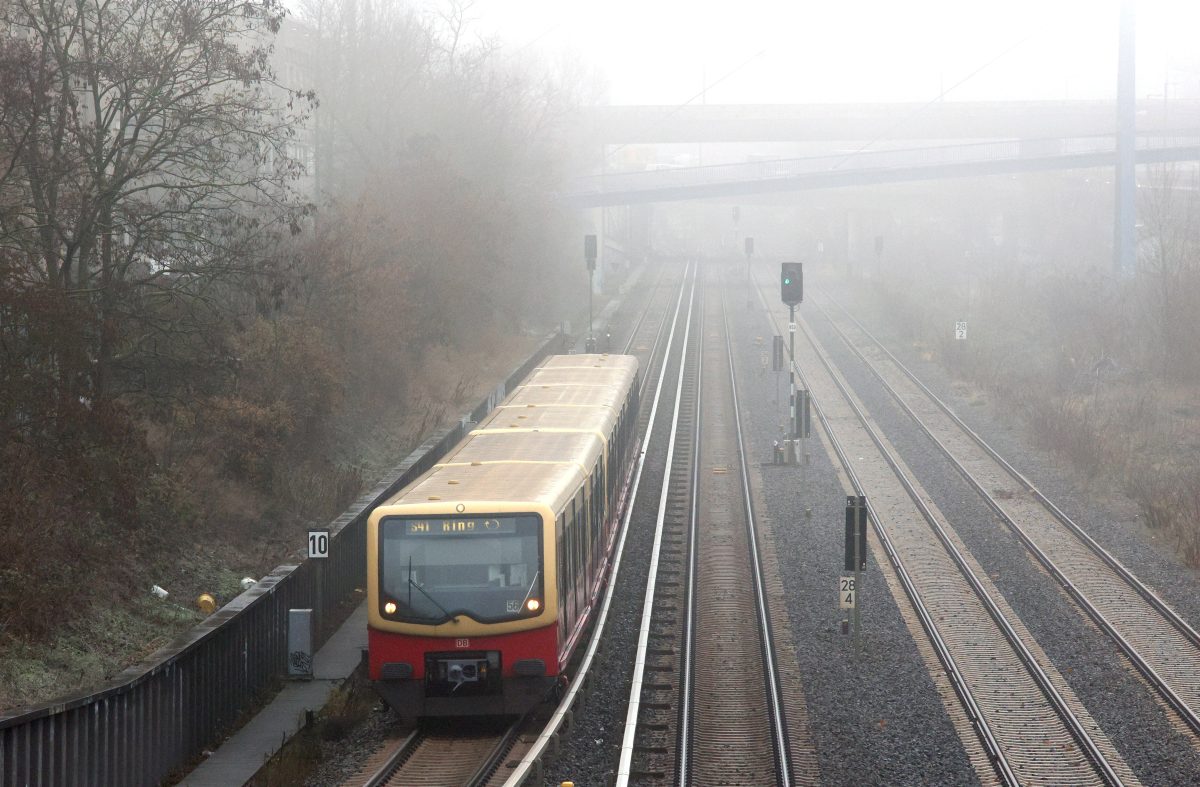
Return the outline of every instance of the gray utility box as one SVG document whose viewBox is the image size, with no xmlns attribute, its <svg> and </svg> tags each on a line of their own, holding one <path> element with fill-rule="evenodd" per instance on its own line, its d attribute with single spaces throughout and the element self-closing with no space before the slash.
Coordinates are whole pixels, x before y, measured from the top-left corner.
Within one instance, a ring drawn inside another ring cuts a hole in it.
<svg viewBox="0 0 1200 787">
<path fill-rule="evenodd" d="M 312 629 L 313 609 L 290 609 L 288 613 L 288 677 L 295 679 L 313 679 L 313 634 Z"/>
</svg>

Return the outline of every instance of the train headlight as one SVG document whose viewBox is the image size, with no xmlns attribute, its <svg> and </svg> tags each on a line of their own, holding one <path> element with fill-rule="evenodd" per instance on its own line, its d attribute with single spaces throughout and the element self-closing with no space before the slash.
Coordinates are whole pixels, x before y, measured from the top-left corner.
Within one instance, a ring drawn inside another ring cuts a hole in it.
<svg viewBox="0 0 1200 787">
<path fill-rule="evenodd" d="M 383 608 L 385 613 L 389 615 L 395 614 L 397 607 L 396 603 L 392 601 L 389 601 L 385 603 Z"/>
<path fill-rule="evenodd" d="M 539 599 L 535 598 L 531 598 L 527 600 L 525 605 L 528 611 L 536 613 L 541 609 L 541 603 Z"/>
</svg>

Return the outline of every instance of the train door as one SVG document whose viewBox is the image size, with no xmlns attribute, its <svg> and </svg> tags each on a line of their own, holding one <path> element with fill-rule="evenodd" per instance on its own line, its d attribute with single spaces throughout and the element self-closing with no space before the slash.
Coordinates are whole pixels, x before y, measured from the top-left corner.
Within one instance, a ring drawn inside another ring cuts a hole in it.
<svg viewBox="0 0 1200 787">
<path fill-rule="evenodd" d="M 567 588 L 569 588 L 568 572 L 569 560 L 564 558 L 567 554 L 566 523 L 566 516 L 565 511 L 557 518 L 557 548 L 556 552 L 557 570 L 557 583 L 559 614 L 559 643 L 565 643 L 569 630 L 568 623 L 570 619 Z"/>
<path fill-rule="evenodd" d="M 593 549 L 591 563 L 591 582 L 595 583 L 596 573 L 607 542 L 607 530 L 605 526 L 605 504 L 604 483 L 603 479 L 605 464 L 602 460 L 598 460 L 593 473 L 591 486 L 592 494 Z"/>
<path fill-rule="evenodd" d="M 587 518 L 587 510 L 585 504 L 585 484 L 578 492 L 572 506 L 576 514 L 576 535 L 574 559 L 575 567 L 575 580 L 576 610 L 581 613 L 586 603 L 587 598 L 586 583 L 587 579 L 584 564 Z"/>
<path fill-rule="evenodd" d="M 575 530 L 576 519 L 575 503 L 573 499 L 565 510 L 566 517 L 564 529 L 564 535 L 565 543 L 560 566 L 565 575 L 564 582 L 564 589 L 566 600 L 565 608 L 567 612 L 568 632 L 572 629 L 577 618 L 578 610 L 575 588 L 577 577 L 576 563 L 577 539 Z"/>
</svg>

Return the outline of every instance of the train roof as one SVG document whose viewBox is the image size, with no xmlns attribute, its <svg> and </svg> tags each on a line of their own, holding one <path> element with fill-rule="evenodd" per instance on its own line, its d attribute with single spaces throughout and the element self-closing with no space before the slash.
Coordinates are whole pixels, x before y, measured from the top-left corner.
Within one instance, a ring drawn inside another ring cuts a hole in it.
<svg viewBox="0 0 1200 787">
<path fill-rule="evenodd" d="M 538 368 L 521 385 L 528 387 L 550 385 L 622 386 L 626 384 L 630 376 L 627 370 L 620 368 L 586 367 Z"/>
<path fill-rule="evenodd" d="M 638 371 L 636 357 L 591 354 L 549 357 L 436 466 L 392 498 L 384 505 L 425 504 L 438 501 L 542 503 L 558 511 L 600 458 Z"/>
<path fill-rule="evenodd" d="M 518 502 L 543 503 L 556 511 L 566 503 L 568 495 L 582 483 L 584 472 L 577 463 L 539 462 L 507 462 L 440 465 L 406 490 L 393 504 L 421 504 L 440 501 L 489 502 Z"/>
<path fill-rule="evenodd" d="M 607 407 L 615 411 L 619 409 L 620 401 L 614 401 L 613 394 L 617 386 L 593 385 L 538 385 L 522 386 L 514 392 L 508 402 L 513 406 L 546 405 L 554 405 L 584 407 Z"/>
<path fill-rule="evenodd" d="M 514 430 L 563 430 L 595 432 L 606 439 L 611 433 L 617 419 L 618 412 L 608 407 L 587 408 L 566 406 L 526 404 L 513 406 L 503 405 L 496 408 L 477 425 L 475 433 Z"/>
<path fill-rule="evenodd" d="M 513 392 L 503 404 L 514 407 L 548 405 L 587 407 L 606 407 L 618 412 L 623 398 L 636 376 L 637 360 L 631 356 L 593 355 L 552 356 L 532 372 Z"/>
<path fill-rule="evenodd" d="M 594 432 L 486 432 L 474 434 L 471 439 L 461 443 L 444 458 L 440 465 L 445 465 L 478 462 L 573 462 L 590 471 L 603 451 L 604 441 Z"/>
<path fill-rule="evenodd" d="M 543 363 L 538 366 L 538 370 L 561 369 L 569 368 L 573 369 L 602 368 L 611 369 L 615 368 L 624 369 L 632 375 L 638 368 L 637 357 L 630 355 L 604 354 L 576 354 L 574 355 L 560 355 L 548 356 Z"/>
</svg>

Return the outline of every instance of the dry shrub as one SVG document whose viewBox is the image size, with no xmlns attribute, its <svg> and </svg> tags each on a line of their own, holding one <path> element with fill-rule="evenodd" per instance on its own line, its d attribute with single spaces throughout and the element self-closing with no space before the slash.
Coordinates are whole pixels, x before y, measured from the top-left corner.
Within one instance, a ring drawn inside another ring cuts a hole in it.
<svg viewBox="0 0 1200 787">
<path fill-rule="evenodd" d="M 1165 273 L 1150 268 L 1130 282 L 1101 277 L 1093 271 L 1045 270 L 1035 279 L 996 271 L 973 289 L 955 274 L 937 278 L 916 294 L 899 275 L 886 279 L 875 293 L 898 332 L 911 341 L 934 349 L 937 359 L 954 374 L 978 384 L 1027 421 L 1036 440 L 1061 455 L 1089 477 L 1111 481 L 1121 487 L 1140 505 L 1147 524 L 1175 544 L 1181 556 L 1192 565 L 1200 565 L 1200 479 L 1192 458 L 1200 439 L 1200 416 L 1194 411 L 1195 383 L 1200 377 L 1200 319 L 1194 306 L 1200 291 L 1200 269 L 1174 269 L 1170 287 L 1164 287 Z M 955 319 L 969 320 L 969 341 L 956 343 L 950 330 Z"/>
<path fill-rule="evenodd" d="M 343 466 L 323 465 L 289 464 L 275 470 L 272 498 L 281 512 L 294 512 L 294 516 L 305 522 L 323 524 L 340 514 L 361 492 L 365 481 L 362 467 L 347 465 Z"/>
<path fill-rule="evenodd" d="M 1056 451 L 1071 460 L 1074 465 L 1087 474 L 1093 476 L 1111 467 L 1111 447 L 1106 439 L 1105 432 L 1097 426 L 1098 415 L 1087 400 L 1079 398 L 1055 399 L 1043 397 L 1027 396 L 1025 400 L 1025 412 L 1033 433 L 1042 445 Z"/>
<path fill-rule="evenodd" d="M 0 635 L 36 639 L 44 637 L 73 614 L 83 614 L 97 593 L 96 576 L 120 574 L 125 563 L 119 558 L 134 540 L 141 482 L 151 470 L 147 456 L 125 414 L 117 408 L 108 408 L 93 419 L 77 422 L 65 419 L 60 425 L 75 424 L 59 434 L 12 439 L 0 448 L 0 476 L 5 479 L 0 491 Z"/>
<path fill-rule="evenodd" d="M 1191 565 L 1200 567 L 1200 477 L 1193 476 L 1186 480 L 1186 486 L 1182 489 L 1173 528 L 1179 539 L 1184 558 Z"/>
<path fill-rule="evenodd" d="M 1172 542 L 1181 556 L 1189 565 L 1200 566 L 1200 473 L 1183 469 L 1159 466 L 1132 468 L 1126 482 L 1126 490 L 1137 502 L 1146 525 L 1164 536 Z"/>
<path fill-rule="evenodd" d="M 219 465 L 227 477 L 246 479 L 263 488 L 269 485 L 273 472 L 273 460 L 295 427 L 291 411 L 284 402 L 257 403 L 240 397 L 214 397 L 207 402 L 209 409 L 205 421 L 207 437 L 220 461 Z"/>
<path fill-rule="evenodd" d="M 9 446 L 0 465 L 5 481 L 0 497 L 0 637 L 37 638 L 45 636 L 60 617 L 56 610 L 73 608 L 82 598 L 89 566 L 95 558 L 95 544 L 85 535 L 90 521 L 77 521 L 78 513 L 56 496 L 55 490 L 64 479 L 66 467 L 52 467 L 14 446 Z"/>
</svg>

